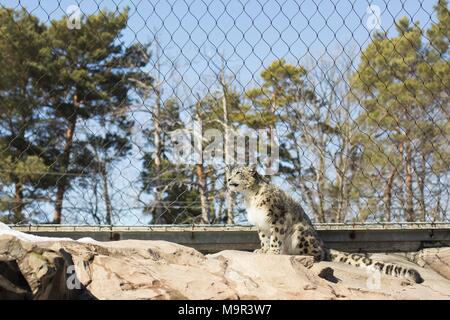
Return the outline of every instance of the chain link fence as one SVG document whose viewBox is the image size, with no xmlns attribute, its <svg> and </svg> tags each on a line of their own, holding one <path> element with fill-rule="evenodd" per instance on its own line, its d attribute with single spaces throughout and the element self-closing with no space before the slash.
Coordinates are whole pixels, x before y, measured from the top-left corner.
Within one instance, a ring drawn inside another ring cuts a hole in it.
<svg viewBox="0 0 450 320">
<path fill-rule="evenodd" d="M 228 193 L 225 182 L 233 158 L 258 163 L 261 173 L 270 166 L 271 180 L 300 201 L 311 218 L 318 223 L 448 222 L 450 157 L 449 93 L 450 83 L 449 45 L 450 19 L 447 1 L 254 0 L 240 1 L 199 0 L 187 1 L 6 1 L 0 5 L 0 220 L 15 224 L 55 223 L 59 224 L 122 225 L 218 223 L 246 223 L 246 217 L 241 198 Z"/>
</svg>

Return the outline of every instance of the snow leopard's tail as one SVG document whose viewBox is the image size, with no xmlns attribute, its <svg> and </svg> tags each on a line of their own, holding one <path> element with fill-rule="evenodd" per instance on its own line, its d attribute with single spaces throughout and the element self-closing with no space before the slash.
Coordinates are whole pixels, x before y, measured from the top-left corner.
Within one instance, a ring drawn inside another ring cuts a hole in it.
<svg viewBox="0 0 450 320">
<path fill-rule="evenodd" d="M 351 253 L 347 253 L 334 250 L 330 250 L 330 260 L 332 261 L 344 263 L 358 267 L 372 268 L 379 271 L 384 274 L 396 277 L 407 279 L 414 282 L 418 283 L 422 283 L 424 281 L 420 274 L 417 270 L 396 264 L 392 263 L 388 263 L 377 261 L 371 258 L 370 258 L 368 254 Z"/>
</svg>

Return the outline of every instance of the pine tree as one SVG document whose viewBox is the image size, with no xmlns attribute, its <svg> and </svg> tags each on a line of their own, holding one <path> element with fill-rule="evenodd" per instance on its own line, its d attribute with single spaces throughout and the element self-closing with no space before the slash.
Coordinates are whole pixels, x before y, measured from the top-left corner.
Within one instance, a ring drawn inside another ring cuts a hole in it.
<svg viewBox="0 0 450 320">
<path fill-rule="evenodd" d="M 397 23 L 398 36 L 390 38 L 383 34 L 378 34 L 362 54 L 358 71 L 354 76 L 352 82 L 352 90 L 366 111 L 357 119 L 371 137 L 361 140 L 367 162 L 372 162 L 373 175 L 384 175 L 380 170 L 385 170 L 384 188 L 375 188 L 385 190 L 385 213 L 390 219 L 394 182 L 398 183 L 402 196 L 398 202 L 404 209 L 404 217 L 407 221 L 426 220 L 425 189 L 432 190 L 431 186 L 426 187 L 426 177 L 443 171 L 431 169 L 439 163 L 448 163 L 448 152 L 442 147 L 441 143 L 448 140 L 448 121 L 442 121 L 448 114 L 448 90 L 449 85 L 448 42 L 448 10 L 446 1 L 440 1 L 436 7 L 439 20 L 428 32 L 431 42 L 426 43 L 425 31 L 421 29 L 418 23 L 411 24 L 407 18 L 400 19 Z M 417 203 L 420 210 L 420 216 L 417 210 Z"/>
<path fill-rule="evenodd" d="M 251 105 L 254 110 L 253 117 L 246 117 L 246 122 L 253 127 L 269 127 L 269 141 L 271 138 L 277 122 L 283 119 L 283 113 L 297 103 L 307 101 L 312 98 L 313 94 L 305 85 L 306 70 L 301 66 L 295 66 L 288 63 L 283 59 L 273 61 L 266 69 L 261 72 L 262 83 L 260 87 L 256 87 L 247 91 L 245 96 L 250 100 Z"/>
<path fill-rule="evenodd" d="M 42 106 L 43 86 L 47 80 L 45 66 L 42 62 L 46 57 L 45 48 L 46 43 L 43 35 L 45 28 L 37 19 L 23 10 L 16 11 L 12 9 L 0 8 L 0 70 L 2 70 L 0 77 L 0 186 L 14 186 L 14 195 L 6 194 L 0 198 L 0 211 L 8 210 L 10 213 L 5 220 L 12 223 L 24 223 L 28 221 L 28 217 L 23 212 L 27 206 L 33 205 L 29 198 L 48 187 L 45 173 L 48 169 L 49 160 L 45 158 L 45 148 L 50 140 L 46 137 L 37 138 L 35 134 L 41 132 L 43 126 L 40 120 L 41 114 L 45 112 Z"/>
<path fill-rule="evenodd" d="M 79 146 L 84 138 L 76 135 L 78 122 L 99 119 L 110 114 L 120 114 L 122 110 L 126 109 L 132 101 L 130 93 L 133 88 L 130 78 L 150 78 L 139 70 L 147 63 L 146 54 L 139 45 L 132 45 L 127 48 L 116 40 L 121 37 L 121 32 L 126 26 L 128 18 L 128 10 L 119 13 L 102 11 L 97 14 L 86 17 L 82 21 L 80 30 L 72 30 L 67 27 L 67 18 L 52 22 L 46 33 L 50 57 L 48 61 L 48 72 L 52 80 L 47 89 L 52 92 L 48 100 L 55 121 L 59 122 L 60 127 L 58 135 L 64 139 L 58 143 L 59 153 L 56 163 L 51 167 L 60 175 L 56 183 L 55 208 L 53 222 L 62 223 L 62 215 L 64 195 L 71 185 L 71 177 L 82 171 L 86 163 L 85 156 Z"/>
</svg>

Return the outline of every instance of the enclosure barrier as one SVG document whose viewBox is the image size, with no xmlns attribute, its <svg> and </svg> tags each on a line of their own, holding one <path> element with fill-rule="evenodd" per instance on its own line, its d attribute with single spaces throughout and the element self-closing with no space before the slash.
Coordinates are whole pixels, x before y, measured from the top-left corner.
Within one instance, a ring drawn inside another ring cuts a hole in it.
<svg viewBox="0 0 450 320">
<path fill-rule="evenodd" d="M 124 240 L 134 239 L 143 240 L 164 240 L 192 247 L 204 253 L 212 253 L 224 250 L 255 250 L 259 244 L 258 236 L 254 227 L 246 225 L 168 225 L 132 226 L 90 226 L 68 225 L 30 225 L 28 226 L 12 226 L 16 230 L 41 236 L 68 237 L 75 239 L 89 237 L 99 241 Z M 450 223 L 419 223 L 383 224 L 377 223 L 375 224 L 316 224 L 317 231 L 328 247 L 349 252 L 413 252 L 425 248 L 450 246 Z"/>
<path fill-rule="evenodd" d="M 239 225 L 247 222 L 241 198 L 231 195 L 226 184 L 235 164 L 250 162 L 299 202 L 315 223 L 346 223 L 351 231 L 353 222 L 450 222 L 450 85 L 449 0 L 394 1 L 268 0 L 74 1 L 41 1 L 1 0 L 0 9 L 0 221 L 9 224 L 59 224 L 137 226 L 152 224 L 237 224 L 231 236 L 251 247 L 255 235 Z M 205 231 L 193 232 L 196 238 L 206 236 L 218 228 L 213 226 Z M 231 237 L 218 231 L 216 241 Z M 125 229 L 113 228 L 118 235 L 125 237 Z M 182 240 L 192 234 L 180 232 L 176 235 Z M 348 231 L 323 231 L 325 235 Z M 154 231 L 158 237 L 167 235 L 162 231 Z M 368 233 L 380 234 L 370 227 Z"/>
</svg>

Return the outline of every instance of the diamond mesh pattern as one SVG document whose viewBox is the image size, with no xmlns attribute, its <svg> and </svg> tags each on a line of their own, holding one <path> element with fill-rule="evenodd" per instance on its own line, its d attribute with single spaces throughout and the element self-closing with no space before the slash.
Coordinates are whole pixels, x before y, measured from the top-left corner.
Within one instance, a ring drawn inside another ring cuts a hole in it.
<svg viewBox="0 0 450 320">
<path fill-rule="evenodd" d="M 246 223 L 241 197 L 229 194 L 225 183 L 230 165 L 222 160 L 213 164 L 206 162 L 183 163 L 175 158 L 176 143 L 171 139 L 175 131 L 195 141 L 194 122 L 201 123 L 203 133 L 214 128 L 224 140 L 228 131 L 241 137 L 247 132 L 262 132 L 277 138 L 279 154 L 278 171 L 270 178 L 299 201 L 314 221 L 323 223 L 448 221 L 450 148 L 449 103 L 449 39 L 450 21 L 447 1 L 254 0 L 240 1 L 203 0 L 183 1 L 20 1 L 6 0 L 0 6 L 0 218 L 8 223 L 27 224 L 47 223 L 122 225 L 208 223 Z M 202 135 L 203 150 L 213 141 Z M 183 149 L 193 153 L 191 142 Z"/>
</svg>

